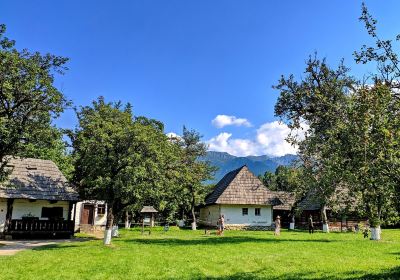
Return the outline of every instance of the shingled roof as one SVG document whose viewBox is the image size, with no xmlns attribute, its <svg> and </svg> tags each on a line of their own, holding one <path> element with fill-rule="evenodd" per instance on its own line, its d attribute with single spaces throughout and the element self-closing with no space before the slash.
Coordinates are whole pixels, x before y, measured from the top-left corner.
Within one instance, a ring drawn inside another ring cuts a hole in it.
<svg viewBox="0 0 400 280">
<path fill-rule="evenodd" d="M 71 186 L 58 168 L 55 163 L 49 160 L 45 160 L 28 158 L 11 158 L 8 162 L 7 166 L 12 169 L 11 173 L 8 180 L 0 184 L 0 198 L 20 198 L 42 200 L 51 200 L 76 201 L 79 199 L 78 194 Z"/>
<path fill-rule="evenodd" d="M 213 192 L 206 197 L 205 202 L 207 205 L 214 204 L 239 204 L 262 205 L 274 205 L 279 203 L 279 200 L 275 193 L 266 188 L 258 178 L 249 170 L 247 166 L 243 166 L 226 174 L 217 184 Z"/>
<path fill-rule="evenodd" d="M 308 192 L 304 199 L 301 200 L 298 205 L 298 208 L 303 211 L 310 211 L 317 210 L 321 209 L 321 202 L 317 195 L 316 195 L 314 191 L 309 191 L 311 192 Z"/>
<path fill-rule="evenodd" d="M 296 200 L 295 201 L 295 197 L 292 193 L 283 191 L 277 191 L 275 192 L 281 203 L 273 207 L 274 210 L 285 210 L 290 211 L 294 205 Z"/>
<path fill-rule="evenodd" d="M 158 211 L 152 206 L 144 206 L 140 212 L 143 213 L 158 213 Z"/>
</svg>

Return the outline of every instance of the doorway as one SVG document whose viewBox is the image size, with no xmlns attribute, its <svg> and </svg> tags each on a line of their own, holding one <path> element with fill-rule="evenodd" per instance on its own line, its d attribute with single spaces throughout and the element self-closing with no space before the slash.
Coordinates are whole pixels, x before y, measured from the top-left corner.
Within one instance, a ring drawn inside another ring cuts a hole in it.
<svg viewBox="0 0 400 280">
<path fill-rule="evenodd" d="M 88 224 L 93 225 L 94 215 L 94 205 L 84 204 L 82 211 L 81 220 L 81 224 Z"/>
</svg>

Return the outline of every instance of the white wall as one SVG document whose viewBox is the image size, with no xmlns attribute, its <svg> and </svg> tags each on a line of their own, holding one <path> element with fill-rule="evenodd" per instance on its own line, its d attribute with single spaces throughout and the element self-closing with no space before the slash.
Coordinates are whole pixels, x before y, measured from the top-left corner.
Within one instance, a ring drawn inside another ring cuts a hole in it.
<svg viewBox="0 0 400 280">
<path fill-rule="evenodd" d="M 105 204 L 105 202 L 103 201 L 96 201 L 92 200 L 90 201 L 85 201 L 79 202 L 76 204 L 77 210 L 76 208 L 75 222 L 75 226 L 79 226 L 83 208 L 84 203 L 85 204 L 92 204 L 95 206 L 94 211 L 95 209 L 94 218 L 94 225 L 99 226 L 105 226 L 107 221 L 107 209 L 105 210 L 105 214 L 103 215 L 98 215 L 97 210 L 97 205 L 101 204 Z"/>
<path fill-rule="evenodd" d="M 47 218 L 41 218 L 42 207 L 63 207 L 63 217 L 66 221 L 68 218 L 69 201 L 58 201 L 55 203 L 51 203 L 46 200 L 38 200 L 31 202 L 26 199 L 15 199 L 13 203 L 12 219 L 22 219 L 23 216 L 29 214 L 29 213 L 34 216 L 39 218 L 41 220 L 47 220 Z"/>
<path fill-rule="evenodd" d="M 7 200 L 5 199 L 0 198 L 0 232 L 2 232 L 4 231 L 4 227 L 6 218 L 7 206 Z"/>
<path fill-rule="evenodd" d="M 225 224 L 227 225 L 231 224 L 232 225 L 249 225 L 270 226 L 272 223 L 272 206 L 256 205 L 221 205 L 220 213 L 224 215 L 225 219 Z M 248 208 L 248 215 L 242 216 L 242 208 Z M 261 208 L 260 216 L 255 216 L 255 208 Z"/>
<path fill-rule="evenodd" d="M 200 209 L 200 219 L 199 223 L 202 224 L 213 226 L 217 226 L 217 222 L 219 218 L 220 214 L 220 206 L 218 205 L 210 205 Z"/>
</svg>

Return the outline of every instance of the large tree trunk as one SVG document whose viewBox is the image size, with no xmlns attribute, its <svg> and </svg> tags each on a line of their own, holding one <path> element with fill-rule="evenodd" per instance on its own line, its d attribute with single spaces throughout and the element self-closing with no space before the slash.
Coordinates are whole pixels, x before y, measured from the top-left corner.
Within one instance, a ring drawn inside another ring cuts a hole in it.
<svg viewBox="0 0 400 280">
<path fill-rule="evenodd" d="M 193 220 L 192 225 L 192 230 L 196 230 L 197 228 L 197 223 L 195 213 L 195 202 L 196 204 L 195 198 L 195 194 L 193 190 L 192 191 L 192 200 L 191 211 Z"/>
<path fill-rule="evenodd" d="M 372 221 L 372 222 L 370 230 L 371 230 L 371 240 L 380 240 L 381 238 L 381 205 L 380 201 L 378 203 L 378 204 L 376 216 L 378 218 L 370 220 Z M 380 200 L 380 198 L 378 198 L 379 200 Z"/>
<path fill-rule="evenodd" d="M 329 233 L 329 222 L 327 216 L 326 210 L 326 206 L 323 206 L 321 211 L 323 226 L 323 232 Z"/>
<path fill-rule="evenodd" d="M 125 212 L 125 229 L 129 229 L 131 225 L 131 222 L 129 218 L 129 212 L 127 209 Z"/>
<path fill-rule="evenodd" d="M 197 223 L 195 213 L 194 207 L 193 205 L 191 211 L 193 220 L 192 225 L 192 230 L 196 230 L 197 228 Z"/>
<path fill-rule="evenodd" d="M 369 239 L 374 240 L 380 240 L 381 238 L 381 229 L 380 225 L 378 225 L 374 227 L 371 227 L 371 238 Z"/>
<path fill-rule="evenodd" d="M 104 235 L 104 244 L 106 245 L 110 245 L 111 243 L 112 233 L 112 229 L 114 221 L 114 216 L 112 207 L 109 206 L 108 209 L 107 218 L 106 229 Z"/>
</svg>

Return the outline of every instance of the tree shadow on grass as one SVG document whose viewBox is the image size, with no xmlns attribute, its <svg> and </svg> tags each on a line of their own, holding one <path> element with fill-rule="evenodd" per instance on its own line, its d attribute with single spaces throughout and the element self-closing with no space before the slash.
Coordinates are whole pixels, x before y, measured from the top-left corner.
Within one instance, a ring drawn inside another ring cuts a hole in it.
<svg viewBox="0 0 400 280">
<path fill-rule="evenodd" d="M 249 237 L 210 237 L 204 236 L 203 238 L 189 239 L 168 238 L 158 239 L 142 239 L 138 238 L 121 240 L 123 242 L 130 242 L 144 244 L 164 245 L 168 246 L 173 245 L 179 246 L 198 245 L 211 245 L 226 244 L 249 243 L 282 243 L 291 242 L 314 243 L 326 243 L 337 242 L 336 240 L 320 239 L 314 239 L 316 240 L 308 239 L 288 239 L 280 238 L 272 239 Z"/>
<path fill-rule="evenodd" d="M 39 246 L 41 247 L 36 247 L 32 248 L 32 251 L 42 251 L 55 250 L 71 248 L 76 248 L 81 246 L 77 245 L 71 244 L 66 245 L 62 244 L 48 244 L 50 245 Z"/>
<path fill-rule="evenodd" d="M 93 237 L 83 237 L 85 238 L 79 237 L 81 238 L 77 238 L 71 239 L 65 242 L 58 243 L 54 243 L 46 245 L 30 248 L 34 251 L 38 251 L 51 250 L 69 248 L 73 248 L 82 247 L 78 244 L 87 241 L 98 240 L 97 238 Z"/>
<path fill-rule="evenodd" d="M 191 277 L 191 279 L 198 280 L 202 279 L 221 280 L 273 280 L 271 279 L 278 280 L 329 280 L 343 279 L 350 280 L 396 280 L 400 279 L 400 266 L 394 268 L 386 270 L 376 273 L 367 273 L 364 271 L 354 271 L 347 274 L 343 273 L 339 274 L 334 272 L 327 274 L 320 275 L 320 272 L 304 272 L 286 274 L 281 276 L 271 275 L 265 275 L 266 271 L 261 270 L 252 272 L 243 272 L 224 276 L 216 277 L 201 275 L 198 274 Z"/>
</svg>

